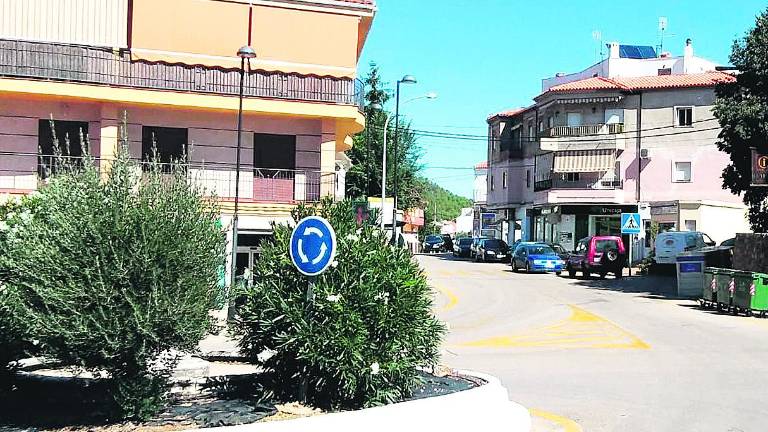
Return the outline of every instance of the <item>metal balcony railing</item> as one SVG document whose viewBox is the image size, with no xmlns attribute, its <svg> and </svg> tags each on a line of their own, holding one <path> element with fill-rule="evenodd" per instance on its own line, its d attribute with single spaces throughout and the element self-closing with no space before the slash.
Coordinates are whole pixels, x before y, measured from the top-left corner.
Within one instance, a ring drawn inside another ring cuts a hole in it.
<svg viewBox="0 0 768 432">
<path fill-rule="evenodd" d="M 317 202 L 324 195 L 335 196 L 337 177 L 335 172 L 324 172 L 317 170 L 305 170 L 262 168 L 241 164 L 240 176 L 239 199 L 244 202 L 284 203 Z M 15 153 L 0 152 L 0 157 L 12 163 L 0 165 L 0 189 L 7 189 L 25 191 L 36 190 L 47 182 L 50 178 L 67 169 L 83 165 L 89 161 L 100 170 L 107 168 L 111 161 L 91 158 Z M 145 175 L 154 165 L 163 173 L 170 175 L 176 169 L 181 170 L 189 182 L 201 187 L 206 195 L 213 196 L 226 201 L 231 201 L 235 196 L 236 167 L 234 163 L 218 163 L 196 162 L 171 164 L 136 161 L 136 176 Z"/>
<path fill-rule="evenodd" d="M 156 62 L 132 61 L 128 50 L 115 50 L 85 46 L 0 39 L 0 77 L 9 77 L 83 83 L 133 88 L 201 93 L 235 96 L 239 94 L 240 69 L 231 69 Z M 349 78 L 322 77 L 289 73 L 256 70 L 246 72 L 244 97 L 268 98 L 350 105 L 356 105 L 361 111 L 364 106 L 364 86 L 360 80 Z"/>
<path fill-rule="evenodd" d="M 624 130 L 623 123 L 614 123 L 610 124 L 601 124 L 572 126 L 556 126 L 542 132 L 542 137 L 548 138 L 567 137 L 573 137 L 597 135 L 611 135 L 623 133 Z"/>
</svg>

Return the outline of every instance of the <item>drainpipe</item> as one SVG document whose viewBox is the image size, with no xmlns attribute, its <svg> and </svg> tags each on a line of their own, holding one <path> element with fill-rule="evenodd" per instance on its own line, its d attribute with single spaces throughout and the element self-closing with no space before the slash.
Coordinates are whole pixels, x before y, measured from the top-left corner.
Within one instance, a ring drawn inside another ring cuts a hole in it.
<svg viewBox="0 0 768 432">
<path fill-rule="evenodd" d="M 641 90 L 638 94 L 639 98 L 637 114 L 637 120 L 636 131 L 637 135 L 636 142 L 636 158 L 638 163 L 637 166 L 636 195 L 636 199 L 638 206 L 641 200 L 641 170 L 642 160 L 640 156 L 641 151 L 642 127 L 643 94 Z"/>
</svg>

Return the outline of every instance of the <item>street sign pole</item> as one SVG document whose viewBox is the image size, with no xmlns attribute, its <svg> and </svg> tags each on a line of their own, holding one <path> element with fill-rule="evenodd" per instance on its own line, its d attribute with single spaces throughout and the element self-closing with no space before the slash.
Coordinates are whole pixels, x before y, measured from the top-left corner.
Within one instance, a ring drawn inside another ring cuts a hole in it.
<svg viewBox="0 0 768 432">
<path fill-rule="evenodd" d="M 628 264 L 629 276 L 632 276 L 632 259 L 634 244 L 634 236 L 640 234 L 641 230 L 641 218 L 639 213 L 621 213 L 621 233 L 629 236 L 628 255 Z"/>
</svg>

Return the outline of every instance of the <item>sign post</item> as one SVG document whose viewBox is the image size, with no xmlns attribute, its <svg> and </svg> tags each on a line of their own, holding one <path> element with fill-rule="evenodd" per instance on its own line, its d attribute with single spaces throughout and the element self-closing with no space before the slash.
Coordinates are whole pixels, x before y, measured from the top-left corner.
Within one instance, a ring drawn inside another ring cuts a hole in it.
<svg viewBox="0 0 768 432">
<path fill-rule="evenodd" d="M 316 216 L 310 216 L 299 221 L 291 234 L 289 252 L 292 262 L 299 272 L 308 277 L 308 283 L 306 295 L 306 313 L 309 320 L 314 302 L 315 293 L 314 293 L 316 277 L 326 271 L 332 264 L 336 255 L 337 243 L 335 232 L 332 226 L 326 219 Z M 301 392 L 303 401 L 306 402 L 306 396 L 308 384 L 305 378 L 302 384 Z"/>
<path fill-rule="evenodd" d="M 628 247 L 628 264 L 629 276 L 632 276 L 632 252 L 634 245 L 634 236 L 641 234 L 641 218 L 639 213 L 621 213 L 621 234 L 628 234 L 630 239 Z"/>
</svg>

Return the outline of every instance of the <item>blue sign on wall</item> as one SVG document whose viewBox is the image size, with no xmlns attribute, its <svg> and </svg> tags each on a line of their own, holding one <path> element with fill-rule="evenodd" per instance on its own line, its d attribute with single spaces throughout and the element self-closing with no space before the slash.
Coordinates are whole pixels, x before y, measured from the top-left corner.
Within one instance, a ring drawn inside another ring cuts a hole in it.
<svg viewBox="0 0 768 432">
<path fill-rule="evenodd" d="M 641 234 L 641 219 L 639 213 L 621 213 L 621 234 Z"/>
<path fill-rule="evenodd" d="M 290 255 L 293 263 L 302 274 L 309 276 L 315 276 L 324 272 L 333 262 L 337 248 L 335 231 L 326 219 L 316 216 L 310 216 L 299 221 L 292 233 L 290 241 Z"/>
</svg>

